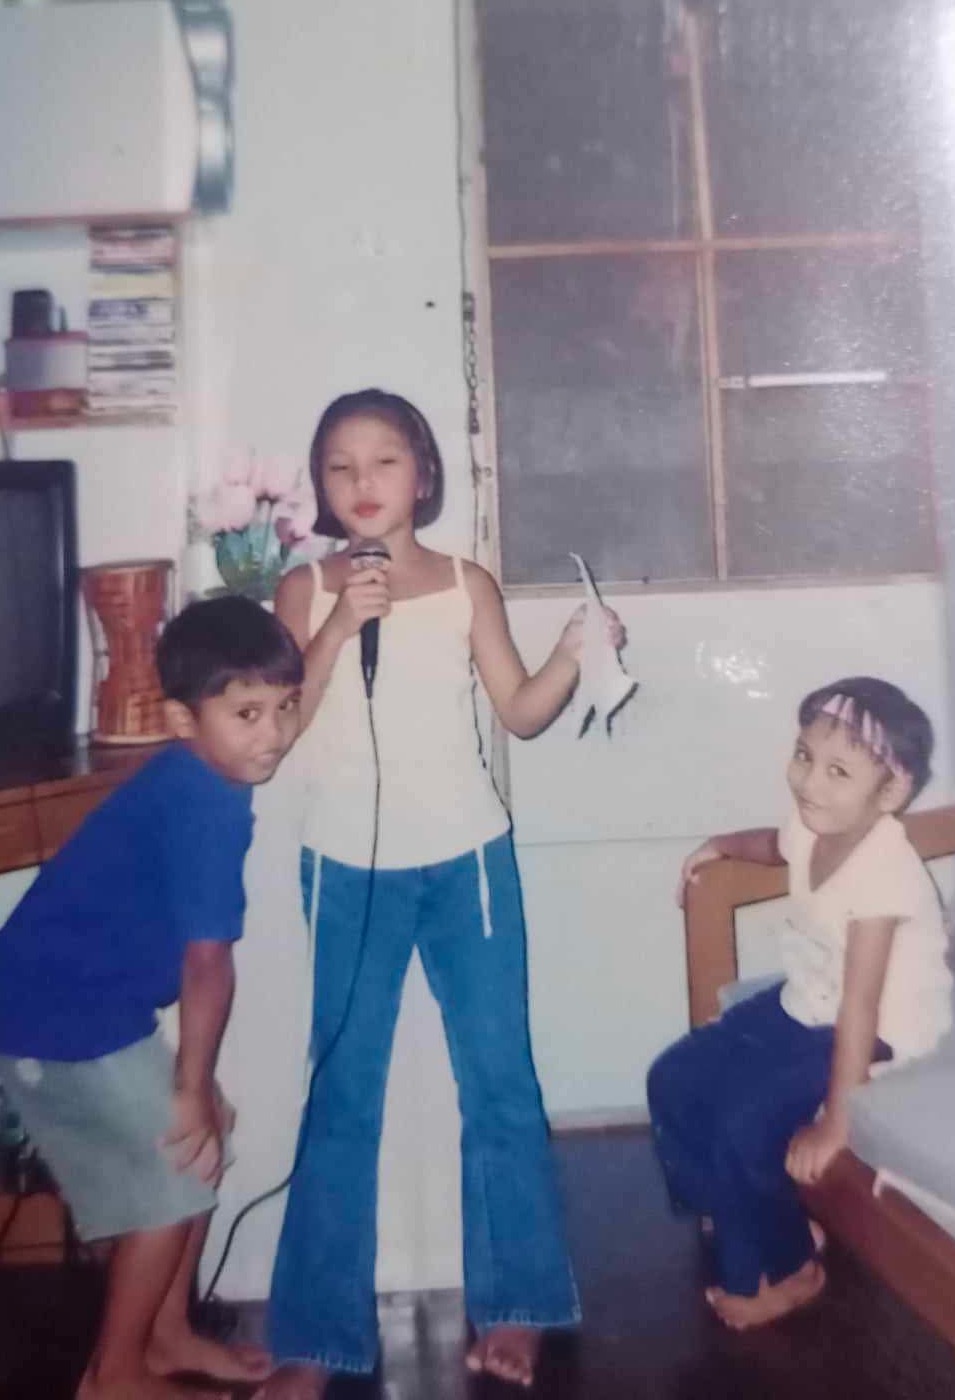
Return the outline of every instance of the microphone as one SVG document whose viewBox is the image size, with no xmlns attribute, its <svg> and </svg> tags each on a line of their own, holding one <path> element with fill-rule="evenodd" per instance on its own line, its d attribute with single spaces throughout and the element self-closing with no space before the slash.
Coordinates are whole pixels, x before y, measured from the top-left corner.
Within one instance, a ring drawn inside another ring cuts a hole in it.
<svg viewBox="0 0 955 1400">
<path fill-rule="evenodd" d="M 360 648 L 361 668 L 366 696 L 370 700 L 372 696 L 375 676 L 377 668 L 380 619 L 372 618 L 365 622 L 360 629 Z M 391 560 L 390 551 L 382 540 L 370 539 L 356 542 L 349 550 L 353 568 L 362 569 L 379 568 Z"/>
</svg>

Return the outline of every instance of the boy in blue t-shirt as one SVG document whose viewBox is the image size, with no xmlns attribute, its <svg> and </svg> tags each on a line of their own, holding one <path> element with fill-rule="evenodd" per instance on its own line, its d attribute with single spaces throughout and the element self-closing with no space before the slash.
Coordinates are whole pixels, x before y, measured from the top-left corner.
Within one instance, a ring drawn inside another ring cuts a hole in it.
<svg viewBox="0 0 955 1400">
<path fill-rule="evenodd" d="M 223 1140 L 232 1114 L 215 1085 L 214 1070 L 234 991 L 232 943 L 241 936 L 244 911 L 243 864 L 252 837 L 251 786 L 269 779 L 298 734 L 302 655 L 283 623 L 247 598 L 230 596 L 192 604 L 170 623 L 159 640 L 157 658 L 170 731 L 176 738 L 95 811 L 43 870 L 0 932 L 0 1084 L 62 1190 L 82 1239 L 112 1241 L 105 1312 L 97 1342 L 77 1393 L 78 1400 L 168 1400 L 193 1393 L 169 1378 L 178 1372 L 201 1372 L 227 1382 L 259 1380 L 270 1368 L 264 1352 L 226 1347 L 191 1331 L 187 1316 L 189 1295 L 223 1167 Z M 179 1000 L 179 1052 L 174 1055 L 157 1028 L 156 1011 Z"/>
</svg>

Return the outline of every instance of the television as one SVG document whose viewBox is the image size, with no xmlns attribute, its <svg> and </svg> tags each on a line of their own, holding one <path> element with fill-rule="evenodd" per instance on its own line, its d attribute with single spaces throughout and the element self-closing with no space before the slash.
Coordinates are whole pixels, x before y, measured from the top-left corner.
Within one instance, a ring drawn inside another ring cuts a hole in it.
<svg viewBox="0 0 955 1400">
<path fill-rule="evenodd" d="M 75 468 L 73 462 L 58 460 L 0 460 L 0 757 L 67 752 L 73 743 L 77 674 L 78 568 L 77 564 Z"/>
</svg>

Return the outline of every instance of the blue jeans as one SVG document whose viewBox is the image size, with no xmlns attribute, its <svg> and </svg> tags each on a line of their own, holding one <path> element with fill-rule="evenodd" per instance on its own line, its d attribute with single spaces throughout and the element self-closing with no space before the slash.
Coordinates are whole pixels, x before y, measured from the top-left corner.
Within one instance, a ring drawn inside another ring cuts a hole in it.
<svg viewBox="0 0 955 1400">
<path fill-rule="evenodd" d="M 567 1325 L 580 1319 L 547 1128 L 532 1060 L 527 1022 L 525 940 L 518 876 L 510 837 L 505 835 L 483 848 L 489 895 L 489 920 L 482 915 L 477 854 L 473 852 L 429 867 L 374 872 L 368 925 L 358 978 L 349 1002 L 361 941 L 369 872 L 302 852 L 302 880 L 306 911 L 312 908 L 314 880 L 319 878 L 312 1051 L 316 1062 L 337 1035 L 331 1054 L 316 1076 L 301 1129 L 298 1167 L 292 1181 L 273 1275 L 269 1320 L 271 1349 L 279 1360 L 313 1360 L 335 1371 L 369 1372 L 376 1363 L 378 1346 L 374 1285 L 378 1152 L 388 1066 L 404 977 L 415 945 L 442 1014 L 462 1115 L 462 1197 L 467 1314 L 479 1332 L 504 1321 L 542 1327 Z"/>
<path fill-rule="evenodd" d="M 719 1281 L 729 1293 L 751 1296 L 757 1292 L 761 1276 L 774 1283 L 796 1271 L 812 1256 L 814 1248 L 806 1214 L 784 1164 L 789 1141 L 798 1128 L 812 1121 L 827 1092 L 834 1044 L 834 1027 L 806 1027 L 788 1015 L 781 1007 L 779 985 L 737 1003 L 717 1021 L 693 1031 L 663 1053 L 650 1068 L 647 1085 L 648 1101 L 659 1156 L 674 1205 L 713 1217 Z M 888 1047 L 880 1046 L 879 1058 L 886 1057 Z"/>
</svg>

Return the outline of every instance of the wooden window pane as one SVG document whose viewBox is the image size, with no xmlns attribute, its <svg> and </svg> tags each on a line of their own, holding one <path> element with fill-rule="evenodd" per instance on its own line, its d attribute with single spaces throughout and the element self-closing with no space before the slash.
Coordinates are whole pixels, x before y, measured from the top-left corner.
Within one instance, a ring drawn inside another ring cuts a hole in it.
<svg viewBox="0 0 955 1400">
<path fill-rule="evenodd" d="M 722 395 L 727 448 L 729 573 L 731 578 L 778 576 L 859 576 L 927 571 L 936 568 L 923 389 L 878 386 L 728 391 Z"/>
<path fill-rule="evenodd" d="M 691 233 L 693 217 L 687 153 L 686 86 L 667 35 L 666 16 L 674 8 L 655 0 L 481 0 L 479 7 L 483 44 L 485 150 L 489 177 L 489 231 L 492 244 L 594 237 L 660 237 Z"/>
<path fill-rule="evenodd" d="M 907 113 L 910 86 L 929 70 L 919 62 L 915 46 L 928 27 L 918 20 L 919 5 L 910 0 L 733 0 L 707 8 L 712 37 L 707 49 L 706 101 L 717 233 L 748 235 L 801 231 L 888 230 L 909 226 L 915 218 L 913 135 Z"/>
<path fill-rule="evenodd" d="M 492 292 L 503 572 L 506 583 L 559 583 L 576 577 L 568 551 L 584 554 L 598 578 L 609 581 L 712 578 L 713 565 L 704 440 L 695 273 L 692 257 L 663 256 L 619 259 L 569 258 L 493 263 Z"/>
</svg>

